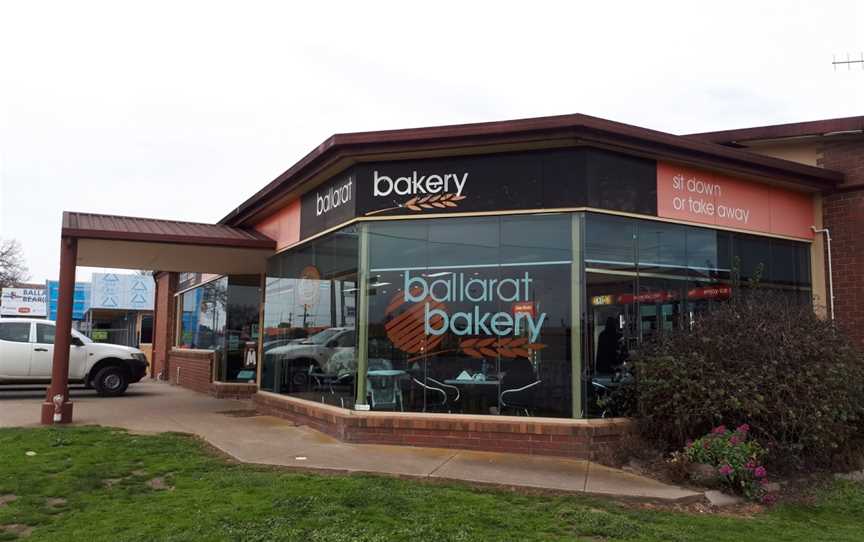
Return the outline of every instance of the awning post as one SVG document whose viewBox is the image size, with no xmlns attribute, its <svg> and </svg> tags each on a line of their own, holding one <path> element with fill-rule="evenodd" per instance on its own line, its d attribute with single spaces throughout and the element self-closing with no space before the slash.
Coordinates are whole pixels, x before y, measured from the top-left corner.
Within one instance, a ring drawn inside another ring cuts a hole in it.
<svg viewBox="0 0 864 542">
<path fill-rule="evenodd" d="M 56 423 L 70 423 L 72 419 L 73 406 L 69 398 L 68 386 L 73 304 L 77 255 L 77 239 L 72 237 L 61 237 L 61 244 L 58 299 L 51 382 L 46 395 L 46 400 L 42 405 L 41 422 L 44 426 Z"/>
</svg>

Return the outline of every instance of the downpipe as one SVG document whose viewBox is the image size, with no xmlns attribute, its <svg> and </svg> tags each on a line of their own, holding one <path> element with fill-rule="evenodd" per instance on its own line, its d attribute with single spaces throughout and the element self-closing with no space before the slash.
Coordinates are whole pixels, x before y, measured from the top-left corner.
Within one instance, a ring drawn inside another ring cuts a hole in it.
<svg viewBox="0 0 864 542">
<path fill-rule="evenodd" d="M 830 318 L 833 322 L 835 320 L 834 297 L 832 263 L 831 240 L 830 230 L 827 228 L 818 229 L 814 226 L 810 226 L 814 233 L 819 234 L 824 234 L 827 243 L 828 271 L 829 293 Z"/>
</svg>

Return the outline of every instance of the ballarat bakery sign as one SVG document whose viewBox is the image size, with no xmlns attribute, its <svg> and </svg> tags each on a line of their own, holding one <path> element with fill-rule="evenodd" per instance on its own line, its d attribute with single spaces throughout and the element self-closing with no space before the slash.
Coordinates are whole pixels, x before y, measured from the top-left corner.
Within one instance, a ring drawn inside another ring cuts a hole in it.
<svg viewBox="0 0 864 542">
<path fill-rule="evenodd" d="M 543 160 L 540 154 L 518 154 L 393 162 L 360 165 L 356 168 L 358 183 L 362 188 L 358 196 L 358 216 L 389 215 L 420 215 L 426 213 L 453 213 L 538 207 L 542 205 Z"/>
<path fill-rule="evenodd" d="M 0 298 L 0 315 L 5 316 L 20 316 L 45 317 L 47 313 L 46 294 L 44 288 L 3 288 Z"/>
<path fill-rule="evenodd" d="M 584 158 L 580 150 L 563 150 L 367 163 L 359 164 L 301 197 L 300 233 L 303 239 L 359 217 L 394 216 L 420 216 L 430 214 L 527 209 L 584 204 L 584 192 L 578 189 L 583 173 Z"/>
</svg>

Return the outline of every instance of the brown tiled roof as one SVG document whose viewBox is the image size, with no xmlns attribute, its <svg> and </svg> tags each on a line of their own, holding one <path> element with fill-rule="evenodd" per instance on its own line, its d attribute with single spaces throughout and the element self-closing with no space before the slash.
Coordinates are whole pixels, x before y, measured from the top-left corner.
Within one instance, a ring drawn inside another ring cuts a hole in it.
<svg viewBox="0 0 864 542">
<path fill-rule="evenodd" d="M 849 117 L 755 127 L 712 132 L 690 134 L 685 137 L 703 141 L 724 144 L 757 140 L 764 140 L 840 134 L 845 133 L 864 133 L 864 116 Z"/>
<path fill-rule="evenodd" d="M 211 245 L 254 248 L 275 248 L 275 241 L 258 232 L 220 224 L 210 224 L 120 216 L 70 212 L 63 212 L 62 236 L 81 238 L 175 243 L 176 244 Z"/>
<path fill-rule="evenodd" d="M 373 157 L 377 160 L 398 159 L 424 152 L 441 154 L 470 152 L 471 147 L 488 150 L 496 146 L 503 149 L 521 145 L 554 144 L 558 141 L 599 146 L 622 152 L 665 159 L 699 163 L 707 167 L 725 169 L 747 175 L 770 178 L 819 190 L 833 188 L 844 179 L 841 173 L 756 154 L 689 137 L 675 135 L 580 114 L 481 123 L 333 135 L 221 220 L 221 224 L 241 225 L 265 217 L 272 204 L 315 176 Z"/>
</svg>

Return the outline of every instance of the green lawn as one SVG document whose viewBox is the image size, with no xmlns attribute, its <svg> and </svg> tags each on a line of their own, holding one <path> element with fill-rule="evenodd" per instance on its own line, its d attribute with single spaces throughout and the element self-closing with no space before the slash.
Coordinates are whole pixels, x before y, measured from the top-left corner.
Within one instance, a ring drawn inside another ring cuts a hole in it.
<svg viewBox="0 0 864 542">
<path fill-rule="evenodd" d="M 602 500 L 579 497 L 539 497 L 453 485 L 440 485 L 369 476 L 327 476 L 293 473 L 225 462 L 192 438 L 179 435 L 140 436 L 103 428 L 78 427 L 59 429 L 0 429 L 0 502 L 12 495 L 18 498 L 0 506 L 0 526 L 25 525 L 33 528 L 27 540 L 87 541 L 163 540 L 346 541 L 405 541 L 656 540 L 670 541 L 745 540 L 823 541 L 864 540 L 864 485 L 839 483 L 822 495 L 815 507 L 780 507 L 750 520 L 633 509 Z M 15 540 L 17 535 L 6 532 L 0 540 Z"/>
</svg>

